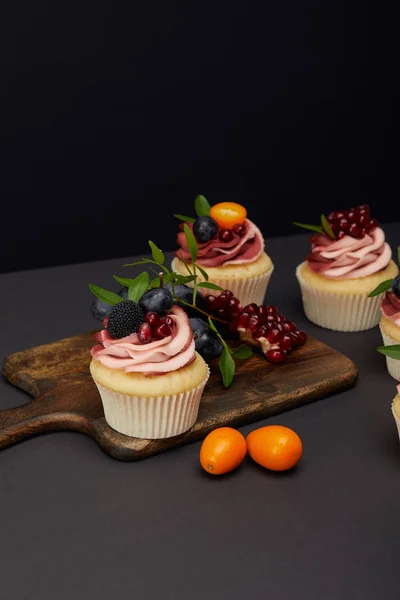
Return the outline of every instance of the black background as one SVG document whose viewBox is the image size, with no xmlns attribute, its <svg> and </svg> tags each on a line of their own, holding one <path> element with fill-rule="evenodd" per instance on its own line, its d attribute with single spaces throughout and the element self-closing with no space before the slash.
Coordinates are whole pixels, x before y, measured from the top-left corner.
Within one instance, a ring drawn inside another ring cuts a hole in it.
<svg viewBox="0 0 400 600">
<path fill-rule="evenodd" d="M 386 39 L 384 5 L 296 0 L 269 2 L 199 2 L 159 0 L 120 3 L 101 0 L 95 3 L 3 0 L 0 10 L 3 85 L 0 118 L 0 198 L 2 214 L 0 271 L 146 253 L 149 237 L 164 249 L 173 249 L 176 227 L 172 212 L 191 214 L 194 197 L 202 192 L 212 203 L 227 200 L 242 202 L 267 237 L 295 232 L 291 220 L 318 221 L 320 213 L 368 201 L 380 222 L 399 220 L 395 155 L 389 152 L 393 126 L 395 55 L 385 50 Z"/>
</svg>

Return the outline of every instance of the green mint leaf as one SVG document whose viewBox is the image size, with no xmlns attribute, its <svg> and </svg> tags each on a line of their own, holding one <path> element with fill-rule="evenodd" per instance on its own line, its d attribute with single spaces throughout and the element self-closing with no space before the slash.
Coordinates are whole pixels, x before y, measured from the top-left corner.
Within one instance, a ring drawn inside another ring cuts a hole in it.
<svg viewBox="0 0 400 600">
<path fill-rule="evenodd" d="M 160 279 L 161 278 L 157 277 L 149 281 L 149 286 L 148 286 L 150 289 L 157 288 L 160 286 Z"/>
<path fill-rule="evenodd" d="M 374 297 L 383 293 L 391 289 L 393 281 L 391 278 L 390 280 L 386 280 L 380 283 L 374 290 L 369 293 L 368 297 Z"/>
<path fill-rule="evenodd" d="M 174 214 L 173 216 L 178 219 L 182 221 L 187 222 L 193 223 L 195 220 L 195 218 L 187 216 L 180 214 Z"/>
<path fill-rule="evenodd" d="M 196 265 L 197 269 L 198 269 L 205 280 L 208 281 L 209 278 L 208 273 L 197 264 Z"/>
<path fill-rule="evenodd" d="M 184 230 L 188 247 L 193 265 L 196 261 L 198 253 L 198 247 L 197 242 L 192 232 L 185 222 L 184 226 Z"/>
<path fill-rule="evenodd" d="M 161 265 L 164 264 L 164 255 L 162 251 L 150 240 L 148 242 L 152 252 L 152 256 L 155 262 Z"/>
<path fill-rule="evenodd" d="M 224 386 L 227 387 L 232 383 L 235 371 L 235 363 L 229 351 L 225 345 L 219 361 L 219 366 L 222 376 Z"/>
<path fill-rule="evenodd" d="M 130 278 L 121 278 L 115 275 L 114 274 L 114 279 L 123 286 L 129 288 L 129 286 L 133 283 L 134 279 Z"/>
<path fill-rule="evenodd" d="M 246 359 L 252 356 L 253 352 L 251 348 L 247 345 L 244 344 L 233 350 L 231 354 L 236 358 L 242 359 Z"/>
<path fill-rule="evenodd" d="M 207 281 L 205 282 L 201 282 L 196 285 L 199 287 L 201 287 L 214 290 L 222 291 L 223 289 L 223 288 L 213 283 Z"/>
<path fill-rule="evenodd" d="M 149 284 L 149 276 L 147 272 L 143 272 L 136 277 L 133 281 L 129 287 L 128 292 L 128 298 L 133 301 L 137 303 L 140 299 L 145 291 L 146 291 Z"/>
<path fill-rule="evenodd" d="M 395 359 L 400 360 L 400 345 L 392 345 L 388 346 L 381 346 L 377 348 L 377 351 L 386 356 Z"/>
<path fill-rule="evenodd" d="M 328 236 L 329 237 L 334 240 L 336 239 L 336 237 L 326 217 L 322 213 L 321 218 L 321 224 L 324 231 Z"/>
<path fill-rule="evenodd" d="M 94 295 L 102 301 L 109 305 L 113 306 L 124 300 L 123 298 L 117 294 L 113 292 L 104 289 L 100 287 L 93 284 L 89 284 L 89 288 Z"/>
<path fill-rule="evenodd" d="M 304 229 L 310 230 L 316 232 L 323 234 L 324 232 L 323 228 L 320 226 L 313 225 L 300 223 L 296 222 L 293 222 L 293 224 Z"/>
<path fill-rule="evenodd" d="M 198 195 L 195 199 L 195 210 L 197 215 L 200 216 L 209 216 L 210 212 L 210 205 L 206 198 L 202 195 Z"/>
</svg>

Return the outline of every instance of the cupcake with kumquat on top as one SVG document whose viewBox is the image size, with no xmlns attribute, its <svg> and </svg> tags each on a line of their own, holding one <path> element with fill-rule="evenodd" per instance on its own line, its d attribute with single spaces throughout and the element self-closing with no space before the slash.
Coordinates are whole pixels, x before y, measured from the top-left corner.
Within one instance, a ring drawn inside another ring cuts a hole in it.
<svg viewBox="0 0 400 600">
<path fill-rule="evenodd" d="M 311 239 L 311 251 L 304 262 L 297 267 L 296 275 L 300 285 L 305 313 L 308 319 L 317 325 L 331 330 L 353 332 L 366 330 L 378 325 L 380 317 L 380 304 L 382 293 L 372 298 L 369 294 L 381 283 L 396 276 L 399 271 L 397 265 L 391 260 L 392 252 L 386 241 L 384 232 L 370 215 L 370 210 L 367 204 L 344 211 L 333 211 L 327 218 L 322 216 L 320 226 L 295 223 L 297 225 L 315 232 Z"/>
<path fill-rule="evenodd" d="M 274 268 L 272 261 L 264 250 L 264 239 L 258 227 L 247 218 L 247 212 L 244 206 L 231 202 L 223 202 L 210 206 L 204 196 L 197 196 L 195 203 L 197 218 L 174 215 L 188 226 L 196 240 L 198 248 L 195 265 L 199 267 L 198 282 L 207 281 L 222 288 L 231 290 L 243 306 L 251 303 L 262 304 L 264 299 L 267 287 Z M 182 225 L 177 237 L 178 248 L 171 268 L 177 273 L 183 275 L 188 273 L 186 265 L 191 265 L 193 261 L 185 232 Z"/>
</svg>

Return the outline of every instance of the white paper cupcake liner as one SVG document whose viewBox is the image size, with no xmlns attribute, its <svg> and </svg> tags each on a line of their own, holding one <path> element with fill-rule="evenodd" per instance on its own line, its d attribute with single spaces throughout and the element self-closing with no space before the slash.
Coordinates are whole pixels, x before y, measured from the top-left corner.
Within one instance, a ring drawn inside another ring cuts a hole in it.
<svg viewBox="0 0 400 600">
<path fill-rule="evenodd" d="M 301 270 L 303 263 L 296 268 L 296 275 L 300 285 L 302 295 L 304 311 L 308 319 L 315 324 L 330 330 L 349 332 L 354 332 L 368 330 L 378 325 L 380 318 L 380 303 L 382 295 L 371 298 L 366 294 L 343 294 L 321 290 L 310 285 L 301 275 Z"/>
<path fill-rule="evenodd" d="M 145 397 L 126 395 L 111 390 L 95 382 L 100 394 L 107 423 L 115 430 L 127 436 L 148 439 L 159 439 L 172 437 L 183 433 L 193 426 L 197 418 L 200 402 L 204 388 L 209 378 L 209 369 L 208 375 L 198 386 L 190 390 L 174 395 L 150 397 Z"/>
<path fill-rule="evenodd" d="M 394 419 L 396 424 L 399 437 L 399 441 L 400 439 L 400 419 L 394 409 L 394 402 L 393 400 L 391 408 Z M 394 401 L 396 399 L 395 397 Z"/>
<path fill-rule="evenodd" d="M 239 299 L 242 306 L 255 302 L 258 305 L 263 304 L 267 288 L 274 269 L 273 264 L 270 270 L 258 276 L 240 279 L 229 279 L 209 278 L 209 282 L 219 286 L 223 289 L 227 289 L 231 290 L 235 297 Z M 218 292 L 214 290 L 206 290 L 203 288 L 204 293 L 210 293 L 214 295 L 218 295 Z M 205 280 L 199 272 L 197 282 L 204 282 Z M 175 258 L 174 258 L 171 265 L 171 269 L 176 272 L 175 265 Z M 193 287 L 193 282 L 186 284 Z"/>
<path fill-rule="evenodd" d="M 386 362 L 388 371 L 391 376 L 398 381 L 400 381 L 400 360 L 397 360 L 390 357 L 386 356 Z M 386 334 L 380 325 L 380 330 L 382 335 L 383 341 L 383 345 L 387 346 L 388 345 L 397 345 L 400 343 Z"/>
</svg>

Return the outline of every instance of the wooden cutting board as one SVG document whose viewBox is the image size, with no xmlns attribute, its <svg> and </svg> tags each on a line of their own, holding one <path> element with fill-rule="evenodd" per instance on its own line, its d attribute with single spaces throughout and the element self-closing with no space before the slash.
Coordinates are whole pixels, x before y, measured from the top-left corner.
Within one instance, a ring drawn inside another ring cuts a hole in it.
<svg viewBox="0 0 400 600">
<path fill-rule="evenodd" d="M 4 448 L 32 436 L 45 432 L 60 430 L 74 430 L 90 435 L 110 455 L 121 460 L 138 460 L 175 447 L 202 439 L 215 427 L 227 425 L 237 427 L 345 390 L 355 383 L 357 376 L 357 367 L 350 359 L 317 340 L 309 338 L 306 345 L 295 350 L 284 365 L 273 365 L 267 362 L 262 354 L 254 354 L 250 359 L 243 361 L 237 360 L 237 370 L 234 382 L 228 390 L 224 389 L 217 365 L 212 366 L 211 375 L 201 402 L 198 420 L 191 430 L 177 437 L 161 440 L 146 440 L 125 436 L 110 428 L 105 420 L 101 401 L 88 369 L 90 358 L 89 351 L 93 344 L 90 332 L 13 354 L 7 357 L 3 366 L 4 376 L 14 385 L 28 392 L 34 399 L 20 407 L 0 411 L 0 448 Z"/>
</svg>

